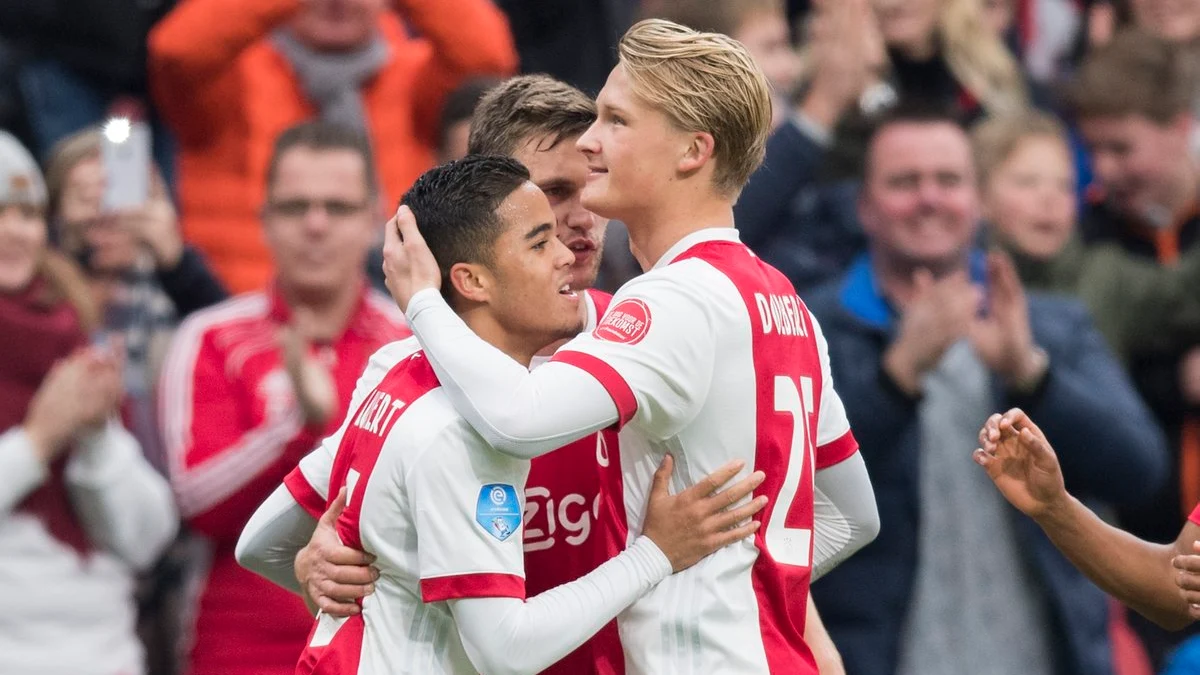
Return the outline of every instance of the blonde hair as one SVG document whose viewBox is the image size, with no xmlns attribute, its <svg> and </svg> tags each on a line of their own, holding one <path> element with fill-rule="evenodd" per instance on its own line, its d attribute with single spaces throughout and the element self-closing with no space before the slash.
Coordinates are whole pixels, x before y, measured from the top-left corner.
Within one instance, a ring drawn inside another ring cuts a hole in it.
<svg viewBox="0 0 1200 675">
<path fill-rule="evenodd" d="M 1068 148 L 1069 140 L 1065 126 L 1057 118 L 1039 111 L 1027 110 L 1019 113 L 991 117 L 978 124 L 972 132 L 972 142 L 980 185 L 986 185 L 994 171 L 1008 159 L 1024 141 L 1036 138 L 1055 141 Z"/>
<path fill-rule="evenodd" d="M 626 32 L 619 44 L 619 59 L 637 97 L 666 115 L 671 124 L 684 131 L 710 133 L 714 141 L 714 185 L 722 193 L 736 198 L 750 176 L 762 162 L 772 114 L 769 86 L 765 77 L 743 45 L 723 34 L 698 32 L 667 20 L 649 19 L 637 23 Z"/>
<path fill-rule="evenodd" d="M 985 24 L 981 0 L 941 0 L 938 22 L 938 31 L 944 57 L 951 72 L 962 86 L 979 100 L 984 109 L 991 114 L 1016 112 L 1026 106 L 1028 97 L 1021 71 L 1016 60 L 998 35 Z"/>
</svg>

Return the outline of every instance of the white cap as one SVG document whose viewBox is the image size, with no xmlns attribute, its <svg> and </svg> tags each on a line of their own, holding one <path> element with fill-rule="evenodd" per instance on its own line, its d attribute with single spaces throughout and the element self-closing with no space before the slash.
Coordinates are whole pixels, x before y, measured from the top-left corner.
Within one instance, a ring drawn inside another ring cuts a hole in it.
<svg viewBox="0 0 1200 675">
<path fill-rule="evenodd" d="M 17 139 L 7 132 L 0 130 L 0 204 L 29 204 L 41 207 L 46 206 L 47 192 L 43 176 L 36 162 L 30 153 Z"/>
</svg>

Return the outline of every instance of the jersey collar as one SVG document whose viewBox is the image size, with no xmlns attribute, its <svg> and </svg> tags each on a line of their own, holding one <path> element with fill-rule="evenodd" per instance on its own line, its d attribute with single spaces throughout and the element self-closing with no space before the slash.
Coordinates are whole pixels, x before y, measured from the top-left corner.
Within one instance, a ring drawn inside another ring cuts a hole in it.
<svg viewBox="0 0 1200 675">
<path fill-rule="evenodd" d="M 738 231 L 733 227 L 713 227 L 699 230 L 684 237 L 669 249 L 651 269 L 658 269 L 670 264 L 693 247 L 703 243 L 718 241 L 740 243 L 740 237 Z"/>
</svg>

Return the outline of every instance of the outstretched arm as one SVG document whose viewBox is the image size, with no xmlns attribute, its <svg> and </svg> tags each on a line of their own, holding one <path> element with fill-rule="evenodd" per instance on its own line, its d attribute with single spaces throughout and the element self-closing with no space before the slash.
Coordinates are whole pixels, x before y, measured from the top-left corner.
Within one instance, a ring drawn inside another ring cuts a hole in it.
<svg viewBox="0 0 1200 675">
<path fill-rule="evenodd" d="M 1021 410 L 1015 409 L 1001 415 L 993 415 L 980 432 L 981 448 L 975 451 L 974 459 L 982 466 L 1007 500 L 1038 523 L 1058 549 L 1097 586 L 1164 628 L 1177 630 L 1191 622 L 1188 602 L 1177 583 L 1178 575 L 1174 566 L 1176 557 L 1190 554 L 1194 543 L 1200 535 L 1200 524 L 1186 523 L 1175 544 L 1155 544 L 1147 542 L 1108 524 L 1066 491 L 1056 455 L 1039 428 Z M 1200 573 L 1200 562 L 1195 570 Z"/>
</svg>

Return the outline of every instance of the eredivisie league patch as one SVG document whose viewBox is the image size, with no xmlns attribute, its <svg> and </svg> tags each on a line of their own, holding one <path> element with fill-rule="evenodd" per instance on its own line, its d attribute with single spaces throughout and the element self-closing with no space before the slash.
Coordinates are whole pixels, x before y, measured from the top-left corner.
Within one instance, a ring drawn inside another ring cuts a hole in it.
<svg viewBox="0 0 1200 675">
<path fill-rule="evenodd" d="M 513 485 L 500 483 L 482 485 L 478 498 L 475 517 L 477 522 L 491 535 L 500 541 L 504 541 L 520 528 L 522 517 L 522 513 L 516 490 Z"/>
</svg>

